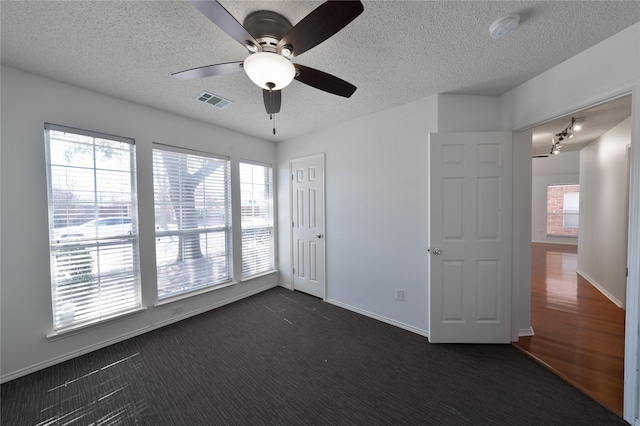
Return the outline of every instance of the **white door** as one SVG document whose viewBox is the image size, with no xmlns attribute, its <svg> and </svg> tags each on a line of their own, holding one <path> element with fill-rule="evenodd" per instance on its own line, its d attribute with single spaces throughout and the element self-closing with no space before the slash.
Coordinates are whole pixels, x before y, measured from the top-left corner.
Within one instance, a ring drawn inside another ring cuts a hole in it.
<svg viewBox="0 0 640 426">
<path fill-rule="evenodd" d="M 324 209 L 324 155 L 316 155 L 294 160 L 290 162 L 292 185 L 292 249 L 293 257 L 292 262 L 293 268 L 292 272 L 294 289 L 325 299 L 325 262 Z"/>
<path fill-rule="evenodd" d="M 429 341 L 433 343 L 511 343 L 511 252 L 512 230 L 512 134 L 507 132 L 484 132 L 480 133 L 429 134 L 430 192 L 430 291 Z"/>
</svg>

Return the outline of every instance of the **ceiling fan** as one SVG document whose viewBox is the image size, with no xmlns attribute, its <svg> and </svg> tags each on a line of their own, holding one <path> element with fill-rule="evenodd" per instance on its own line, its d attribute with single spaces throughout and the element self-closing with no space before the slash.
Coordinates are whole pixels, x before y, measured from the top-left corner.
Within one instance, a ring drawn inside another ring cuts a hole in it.
<svg viewBox="0 0 640 426">
<path fill-rule="evenodd" d="M 364 8 L 360 1 L 327 1 L 314 10 L 294 26 L 283 16 L 273 11 L 263 10 L 250 13 L 241 25 L 217 0 L 190 0 L 191 4 L 205 16 L 248 50 L 250 54 L 244 61 L 230 62 L 204 66 L 174 73 L 172 76 L 181 80 L 186 80 L 228 74 L 244 70 L 252 81 L 263 89 L 263 100 L 267 114 L 272 115 L 280 111 L 282 98 L 281 92 L 293 79 L 323 91 L 348 98 L 355 92 L 356 86 L 325 72 L 291 62 L 292 58 L 301 54 L 323 42 L 341 30 L 363 12 Z"/>
</svg>

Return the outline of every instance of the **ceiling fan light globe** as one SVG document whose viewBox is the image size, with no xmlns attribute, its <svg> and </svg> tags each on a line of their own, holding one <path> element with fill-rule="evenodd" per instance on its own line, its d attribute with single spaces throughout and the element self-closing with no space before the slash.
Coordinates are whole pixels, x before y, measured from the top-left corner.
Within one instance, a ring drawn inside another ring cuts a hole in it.
<svg viewBox="0 0 640 426">
<path fill-rule="evenodd" d="M 264 89 L 280 90 L 290 84 L 295 76 L 295 68 L 289 60 L 280 55 L 269 52 L 257 52 L 246 58 L 244 62 L 243 67 L 247 75 L 255 84 Z M 274 86 L 270 87 L 267 83 L 273 83 Z"/>
</svg>

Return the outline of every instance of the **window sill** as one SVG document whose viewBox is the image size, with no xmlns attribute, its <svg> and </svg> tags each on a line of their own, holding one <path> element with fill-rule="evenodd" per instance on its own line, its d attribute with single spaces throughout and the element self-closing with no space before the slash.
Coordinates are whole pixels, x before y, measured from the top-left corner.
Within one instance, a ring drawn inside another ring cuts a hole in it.
<svg viewBox="0 0 640 426">
<path fill-rule="evenodd" d="M 56 330 L 46 335 L 46 339 L 54 340 L 84 331 L 88 329 L 99 327 L 111 322 L 129 317 L 146 311 L 147 307 L 139 307 L 131 310 L 115 314 L 109 317 L 100 319 L 59 330 Z"/>
<path fill-rule="evenodd" d="M 258 278 L 276 273 L 280 272 L 279 271 L 278 269 L 274 269 L 245 277 L 241 277 L 241 282 L 245 282 Z"/>
<path fill-rule="evenodd" d="M 164 299 L 160 300 L 154 304 L 154 308 L 162 307 L 167 305 L 173 303 L 187 299 L 207 293 L 224 288 L 232 286 L 237 284 L 239 282 L 233 281 L 227 281 L 229 282 L 222 283 L 215 286 L 208 287 L 201 289 L 196 290 Z"/>
</svg>

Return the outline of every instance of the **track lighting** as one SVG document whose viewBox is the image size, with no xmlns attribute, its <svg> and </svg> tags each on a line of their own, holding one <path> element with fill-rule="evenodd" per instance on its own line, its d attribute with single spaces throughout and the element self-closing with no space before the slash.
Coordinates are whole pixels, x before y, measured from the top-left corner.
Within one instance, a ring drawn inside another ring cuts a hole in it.
<svg viewBox="0 0 640 426">
<path fill-rule="evenodd" d="M 576 118 L 575 121 L 573 128 L 574 131 L 580 131 L 584 128 L 584 124 L 585 118 L 583 117 L 581 118 Z"/>
<path fill-rule="evenodd" d="M 572 117 L 571 122 L 567 127 L 558 133 L 555 134 L 555 138 L 552 138 L 552 143 L 551 147 L 550 154 L 557 154 L 561 151 L 558 150 L 563 146 L 559 143 L 566 139 L 570 139 L 574 136 L 572 132 L 581 130 L 583 126 L 584 118 L 577 119 Z"/>
</svg>

